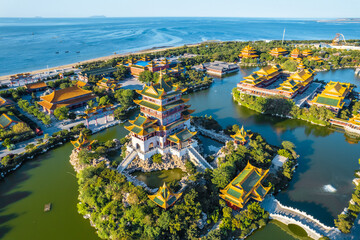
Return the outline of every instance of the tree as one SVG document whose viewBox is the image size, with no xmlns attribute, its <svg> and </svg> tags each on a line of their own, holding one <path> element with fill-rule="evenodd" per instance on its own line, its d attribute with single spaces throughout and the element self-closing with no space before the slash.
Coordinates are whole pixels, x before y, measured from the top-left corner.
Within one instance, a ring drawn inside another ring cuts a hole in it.
<svg viewBox="0 0 360 240">
<path fill-rule="evenodd" d="M 55 109 L 54 114 L 55 117 L 60 120 L 63 120 L 68 118 L 69 109 L 65 106 L 58 108 Z"/>
<path fill-rule="evenodd" d="M 2 145 L 6 147 L 7 147 L 11 144 L 11 140 L 8 138 L 7 138 L 3 141 Z"/>
<path fill-rule="evenodd" d="M 130 106 L 133 102 L 134 96 L 134 92 L 132 90 L 128 89 L 120 89 L 116 91 L 114 96 L 119 103 L 125 108 L 131 107 Z"/>
<path fill-rule="evenodd" d="M 286 70 L 291 72 L 295 72 L 297 69 L 297 62 L 293 60 L 289 60 L 285 61 L 282 65 L 282 67 Z"/>
<path fill-rule="evenodd" d="M 76 115 L 74 112 L 72 112 L 68 114 L 68 118 L 72 120 L 75 120 L 77 116 Z"/>
<path fill-rule="evenodd" d="M 96 105 L 95 104 L 94 100 L 91 100 L 87 102 L 87 104 L 88 108 L 92 108 Z"/>
<path fill-rule="evenodd" d="M 154 163 L 161 164 L 162 162 L 162 155 L 158 153 L 159 154 L 155 154 L 152 156 L 152 160 Z"/>
<path fill-rule="evenodd" d="M 156 78 L 157 79 L 155 74 L 150 71 L 146 70 L 142 72 L 141 72 L 138 79 L 140 81 L 147 84 L 148 85 L 152 82 L 156 82 Z"/>
<path fill-rule="evenodd" d="M 25 146 L 25 150 L 32 150 L 35 146 L 35 145 L 31 143 L 32 144 L 27 144 L 29 145 Z"/>
<path fill-rule="evenodd" d="M 290 151 L 293 151 L 295 147 L 294 143 L 293 143 L 289 141 L 284 141 L 282 142 L 282 146 L 285 150 L 286 149 Z"/>
<path fill-rule="evenodd" d="M 25 123 L 24 122 L 20 122 L 16 124 L 12 127 L 12 131 L 13 130 L 15 134 L 20 134 L 31 130 L 29 126 Z"/>
<path fill-rule="evenodd" d="M 110 99 L 108 95 L 106 95 L 100 98 L 98 104 L 99 102 L 99 106 L 105 106 L 111 103 Z"/>
</svg>

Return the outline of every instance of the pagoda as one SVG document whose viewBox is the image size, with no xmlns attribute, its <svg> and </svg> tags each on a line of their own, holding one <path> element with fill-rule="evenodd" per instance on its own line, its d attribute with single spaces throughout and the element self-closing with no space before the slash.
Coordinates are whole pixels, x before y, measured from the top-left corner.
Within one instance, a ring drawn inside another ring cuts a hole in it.
<svg viewBox="0 0 360 240">
<path fill-rule="evenodd" d="M 275 48 L 270 51 L 269 54 L 275 57 L 284 56 L 289 53 L 288 52 L 288 51 L 281 47 L 277 48 Z"/>
<path fill-rule="evenodd" d="M 71 141 L 71 142 L 75 148 L 79 151 L 82 149 L 86 149 L 90 150 L 91 148 L 91 144 L 95 141 L 89 141 L 86 135 L 84 135 L 81 131 L 78 138 L 78 139 L 74 140 L 76 141 Z"/>
<path fill-rule="evenodd" d="M 112 78 L 104 78 L 103 76 L 103 78 L 96 83 L 96 84 L 99 88 L 104 89 L 107 91 L 111 91 L 114 92 L 119 89 L 120 89 L 121 85 L 122 84 L 120 84 Z"/>
<path fill-rule="evenodd" d="M 190 105 L 186 105 L 189 99 L 182 98 L 182 94 L 187 90 L 181 88 L 170 81 L 165 81 L 161 71 L 158 83 L 146 86 L 141 90 L 136 91 L 142 96 L 142 100 L 134 100 L 135 103 L 140 106 L 140 113 L 135 120 L 129 121 L 129 125 L 124 127 L 130 132 L 131 140 L 131 146 L 128 146 L 128 151 L 136 150 L 140 159 L 144 160 L 149 159 L 154 153 L 167 154 L 172 154 L 180 158 L 188 153 L 188 147 L 192 146 L 197 147 L 197 142 L 190 139 L 197 133 L 189 131 L 190 123 L 190 114 L 195 111 L 189 109 Z"/>
<path fill-rule="evenodd" d="M 360 115 L 359 113 L 355 115 L 353 115 L 353 117 L 348 120 L 349 123 L 353 125 L 357 125 L 355 126 L 360 127 Z"/>
<path fill-rule="evenodd" d="M 252 134 L 249 134 L 245 131 L 243 125 L 242 128 L 237 131 L 234 135 L 231 135 L 231 137 L 235 140 L 233 141 L 237 144 L 245 145 L 249 140 L 252 136 Z"/>
<path fill-rule="evenodd" d="M 302 55 L 305 57 L 312 56 L 313 52 L 311 51 L 313 50 L 307 49 L 302 51 Z"/>
<path fill-rule="evenodd" d="M 306 68 L 306 66 L 302 63 L 304 62 L 300 62 L 297 67 L 298 69 L 302 70 Z"/>
<path fill-rule="evenodd" d="M 291 53 L 291 58 L 295 59 L 300 58 L 302 57 L 301 52 L 298 48 L 296 48 L 292 50 Z"/>
<path fill-rule="evenodd" d="M 254 48 L 249 45 L 248 45 L 241 51 L 241 55 L 240 53 L 239 57 L 244 58 L 257 58 L 260 56 L 257 53 L 257 52 Z"/>
<path fill-rule="evenodd" d="M 156 194 L 152 195 L 148 195 L 149 199 L 151 200 L 159 206 L 165 209 L 167 209 L 175 204 L 175 203 L 182 195 L 182 193 L 176 194 L 172 193 L 170 189 L 167 186 L 165 182 L 164 182 L 163 186 L 160 187 Z"/>
<path fill-rule="evenodd" d="M 220 197 L 224 199 L 228 206 L 236 210 L 243 208 L 245 205 L 251 198 L 258 201 L 262 201 L 270 189 L 272 187 L 265 187 L 260 183 L 268 176 L 269 169 L 265 170 L 255 167 L 249 163 L 248 163 L 244 169 L 227 185 L 224 189 L 220 190 Z"/>
</svg>

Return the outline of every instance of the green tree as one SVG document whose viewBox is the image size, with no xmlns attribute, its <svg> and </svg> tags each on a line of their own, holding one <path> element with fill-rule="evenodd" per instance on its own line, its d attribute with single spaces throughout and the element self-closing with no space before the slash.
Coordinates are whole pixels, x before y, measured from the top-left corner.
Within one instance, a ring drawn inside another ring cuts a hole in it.
<svg viewBox="0 0 360 240">
<path fill-rule="evenodd" d="M 152 156 L 152 160 L 154 163 L 161 164 L 162 162 L 162 155 L 158 153 L 159 154 L 155 154 Z"/>
<path fill-rule="evenodd" d="M 54 114 L 55 117 L 60 120 L 63 120 L 68 118 L 69 109 L 65 106 L 58 108 L 55 109 Z"/>
</svg>

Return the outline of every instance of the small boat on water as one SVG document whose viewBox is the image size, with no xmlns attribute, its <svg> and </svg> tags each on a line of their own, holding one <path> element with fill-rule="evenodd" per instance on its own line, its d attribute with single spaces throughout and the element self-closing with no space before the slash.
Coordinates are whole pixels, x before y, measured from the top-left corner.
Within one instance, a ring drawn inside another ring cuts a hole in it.
<svg viewBox="0 0 360 240">
<path fill-rule="evenodd" d="M 57 54 L 59 54 L 59 51 L 54 52 Z"/>
<path fill-rule="evenodd" d="M 75 52 L 78 53 L 80 53 L 80 51 Z"/>
<path fill-rule="evenodd" d="M 44 212 L 47 212 L 51 210 L 51 203 L 47 203 L 49 204 L 45 204 L 44 208 Z"/>
<path fill-rule="evenodd" d="M 69 51 L 65 51 L 65 53 L 69 53 Z"/>
</svg>

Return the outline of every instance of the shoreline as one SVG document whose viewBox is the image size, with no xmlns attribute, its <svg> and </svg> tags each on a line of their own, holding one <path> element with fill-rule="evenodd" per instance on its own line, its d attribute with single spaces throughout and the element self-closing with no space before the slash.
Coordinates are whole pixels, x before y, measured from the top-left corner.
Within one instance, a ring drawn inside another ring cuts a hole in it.
<svg viewBox="0 0 360 240">
<path fill-rule="evenodd" d="M 4 81 L 8 81 L 10 78 L 10 76 L 23 73 L 29 73 L 33 75 L 49 71 L 59 70 L 66 69 L 73 69 L 75 70 L 74 66 L 98 61 L 104 61 L 119 57 L 123 57 L 136 54 L 143 54 L 159 52 L 178 48 L 185 46 L 183 45 L 195 47 L 203 43 L 201 41 L 200 43 L 186 44 L 179 46 L 166 46 L 154 47 L 147 49 L 137 51 L 133 52 L 129 52 L 110 55 L 99 57 L 94 58 L 77 62 L 53 67 L 50 67 L 45 69 L 41 69 L 30 71 L 21 72 L 13 74 L 1 75 L 0 78 L 0 82 Z"/>
</svg>

